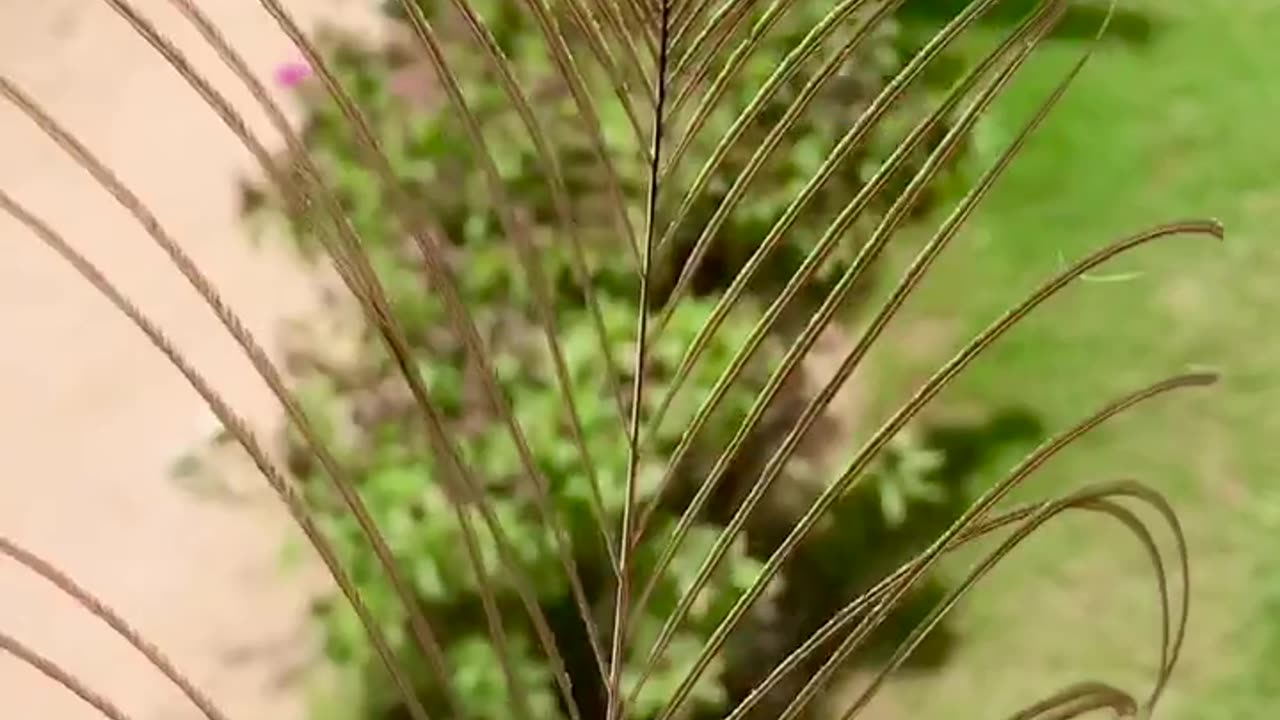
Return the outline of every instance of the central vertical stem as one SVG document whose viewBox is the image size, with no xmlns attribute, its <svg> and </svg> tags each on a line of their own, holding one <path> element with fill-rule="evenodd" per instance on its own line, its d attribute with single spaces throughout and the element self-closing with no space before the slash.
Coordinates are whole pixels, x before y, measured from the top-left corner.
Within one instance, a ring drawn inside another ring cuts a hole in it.
<svg viewBox="0 0 1280 720">
<path fill-rule="evenodd" d="M 659 54 L 654 83 L 655 102 L 645 219 L 645 239 L 641 262 L 637 327 L 629 425 L 629 449 L 625 496 L 621 520 L 619 569 L 613 621 L 611 651 L 607 688 L 608 698 L 607 720 L 623 720 L 625 713 L 621 683 L 622 671 L 626 653 L 626 631 L 628 624 L 631 565 L 635 548 L 641 539 L 632 537 L 637 478 L 640 459 L 640 440 L 641 412 L 644 384 L 651 266 L 656 229 L 664 111 L 666 96 L 666 75 L 669 52 L 669 27 L 671 0 L 660 0 Z"/>
</svg>

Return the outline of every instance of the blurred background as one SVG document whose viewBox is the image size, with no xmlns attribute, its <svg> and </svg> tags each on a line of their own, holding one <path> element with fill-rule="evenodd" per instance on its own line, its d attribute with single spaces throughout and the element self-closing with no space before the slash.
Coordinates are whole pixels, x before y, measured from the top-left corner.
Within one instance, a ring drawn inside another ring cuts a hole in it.
<svg viewBox="0 0 1280 720">
<path fill-rule="evenodd" d="M 918 430 L 920 474 L 948 502 L 976 495 L 1046 436 L 1080 419 L 1116 395 L 1180 371 L 1214 369 L 1225 374 L 1219 387 L 1156 402 L 1090 436 L 1045 467 L 1018 495 L 1029 500 L 1098 480 L 1141 479 L 1165 492 L 1182 519 L 1191 551 L 1191 618 L 1184 655 L 1159 715 L 1176 720 L 1270 718 L 1280 706 L 1280 496 L 1272 477 L 1280 465 L 1279 335 L 1280 253 L 1271 236 L 1280 212 L 1280 82 L 1280 6 L 1270 0 L 1128 0 L 1084 72 L 938 264 L 838 401 L 832 432 L 862 438 L 955 350 L 1052 273 L 1105 242 L 1165 221 L 1213 216 L 1228 229 L 1224 245 L 1192 239 L 1165 241 L 1122 258 L 1080 282 L 1005 338 L 943 395 Z M 239 720 L 342 716 L 342 707 L 316 708 L 333 686 L 317 658 L 358 664 L 360 648 L 340 650 L 340 618 L 313 623 L 313 598 L 331 592 L 321 574 L 291 553 L 287 518 L 250 474 L 231 472 L 207 482 L 192 467 L 191 453 L 217 431 L 215 418 L 142 337 L 25 229 L 0 217 L 0 325 L 6 338 L 0 356 L 0 533 L 46 556 L 132 620 Z M 103 2 L 45 0 L 39 3 L 0 2 L 0 72 L 42 103 L 126 180 L 200 264 L 277 358 L 288 359 L 285 321 L 329 312 L 318 274 L 278 239 L 289 229 L 245 219 L 246 206 L 265 202 L 244 187 L 256 174 L 249 156 L 201 101 Z M 999 717 L 1073 680 L 1107 678 L 1137 689 L 1151 681 L 1159 633 L 1157 598 L 1145 553 L 1123 531 L 1094 517 L 1054 523 L 993 574 L 950 619 L 926 658 L 900 673 L 866 713 L 875 719 Z M 16 109 L 0 109 L 0 187 L 44 216 L 146 308 L 260 432 L 273 436 L 280 426 L 278 406 L 216 321 L 133 221 Z M 175 690 L 75 606 L 9 563 L 0 563 L 0 623 L 144 720 L 197 717 Z M 1079 2 L 970 137 L 955 177 L 989 166 L 1087 44 L 1105 11 L 1103 3 Z M 308 121 L 305 91 L 277 72 L 299 56 L 258 5 L 247 0 L 204 7 L 301 123 Z M 0 656 L 0 708 L 18 718 L 94 718 L 77 700 L 10 657 Z M 876 543 L 917 543 L 948 516 L 930 492 L 894 488 L 881 468 Z M 372 2 L 291 0 L 304 28 L 325 22 L 377 48 L 393 25 Z M 865 295 L 884 293 L 961 193 L 943 189 L 890 247 Z M 136 3 L 241 107 L 250 100 L 167 2 Z M 956 65 L 975 60 L 1020 21 L 1032 3 L 1009 0 L 948 51 Z M 895 20 L 900 47 L 956 14 L 964 2 L 908 0 Z M 975 555 L 946 562 L 935 581 L 955 584 Z M 412 76 L 401 72 L 386 80 L 412 107 Z M 874 665 L 861 664 L 846 673 L 854 689 Z M 855 308 L 844 330 L 853 335 L 861 316 Z"/>
</svg>

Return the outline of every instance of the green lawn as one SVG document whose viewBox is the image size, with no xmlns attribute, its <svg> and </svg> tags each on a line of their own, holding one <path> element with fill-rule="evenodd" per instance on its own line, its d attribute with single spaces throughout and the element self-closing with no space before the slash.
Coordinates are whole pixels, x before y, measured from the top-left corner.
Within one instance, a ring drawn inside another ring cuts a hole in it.
<svg viewBox="0 0 1280 720">
<path fill-rule="evenodd" d="M 1054 461 L 1022 493 L 1029 498 L 1096 480 L 1138 478 L 1165 491 L 1181 513 L 1192 544 L 1192 616 L 1186 653 L 1160 716 L 1179 720 L 1275 718 L 1280 698 L 1280 449 L 1280 256 L 1275 233 L 1280 216 L 1280 5 L 1274 0 L 1143 0 L 1121 4 L 1152 21 L 1148 42 L 1112 42 L 1095 56 L 1066 98 L 924 284 L 875 363 L 877 383 L 897 400 L 924 372 L 1060 266 L 1107 241 L 1160 222 L 1208 215 L 1226 224 L 1227 242 L 1175 237 L 1125 256 L 1102 274 L 1124 273 L 1121 281 L 1077 283 L 1003 340 L 943 397 L 944 404 L 1023 407 L 1034 409 L 1049 431 L 1063 428 L 1120 393 L 1187 369 L 1211 367 L 1225 373 L 1219 387 L 1166 396 L 1109 425 Z M 1112 678 L 1144 693 L 1156 657 L 1156 590 L 1141 548 L 1113 522 L 1091 517 L 1061 522 L 1028 544 L 957 615 L 963 639 L 945 672 L 898 682 L 884 702 L 909 717 L 996 718 L 1068 682 Z M 992 115 L 982 143 L 1003 144 L 1081 50 L 1080 44 L 1063 40 L 1044 49 Z M 1019 458 L 1021 451 L 1000 457 L 982 477 L 987 483 Z"/>
</svg>

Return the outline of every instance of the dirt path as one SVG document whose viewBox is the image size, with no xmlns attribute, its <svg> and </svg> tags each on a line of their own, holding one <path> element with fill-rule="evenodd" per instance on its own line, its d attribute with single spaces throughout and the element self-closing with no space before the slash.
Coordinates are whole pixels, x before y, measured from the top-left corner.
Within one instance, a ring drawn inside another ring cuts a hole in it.
<svg viewBox="0 0 1280 720">
<path fill-rule="evenodd" d="M 299 630 L 301 592 L 278 581 L 275 564 L 285 520 L 276 507 L 227 507 L 195 498 L 172 482 L 167 471 L 179 453 L 208 435 L 215 422 L 198 398 L 141 336 L 25 230 L 4 215 L 0 224 L 0 533 L 47 556 L 120 610 L 212 694 L 235 720 L 298 717 L 299 694 L 277 688 L 281 660 L 244 658 L 246 649 L 290 642 Z M 249 160 L 212 113 L 104 4 L 86 0 L 0 0 L 0 72 L 24 88 L 115 168 L 200 263 L 267 346 L 277 319 L 306 306 L 308 285 L 283 259 L 251 251 L 237 223 L 233 180 Z M 150 312 L 235 406 L 261 427 L 269 425 L 277 409 L 237 349 L 143 231 L 13 107 L 0 103 L 0 186 L 51 222 Z M 0 625 L 57 661 L 140 720 L 195 718 L 195 712 L 126 646 L 38 581 L 0 560 Z M 0 656 L 0 717 L 69 720 L 98 716 L 63 690 L 7 656 Z M 283 36 L 253 0 L 201 3 L 265 77 L 292 54 Z M 164 0 L 137 1 L 243 108 L 246 96 Z M 364 16 L 372 2 L 293 1 L 288 4 L 308 25 L 323 13 Z"/>
</svg>

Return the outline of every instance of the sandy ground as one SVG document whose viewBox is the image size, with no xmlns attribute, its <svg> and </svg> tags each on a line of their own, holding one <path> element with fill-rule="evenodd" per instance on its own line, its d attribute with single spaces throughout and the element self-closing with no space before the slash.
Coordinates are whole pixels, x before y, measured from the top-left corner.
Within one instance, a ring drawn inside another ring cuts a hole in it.
<svg viewBox="0 0 1280 720">
<path fill-rule="evenodd" d="M 194 677 L 237 720 L 299 717 L 300 693 L 280 685 L 280 674 L 293 659 L 277 657 L 271 648 L 289 648 L 304 627 L 302 591 L 280 580 L 276 564 L 286 517 L 271 503 L 229 506 L 196 497 L 173 482 L 168 471 L 179 453 L 206 438 L 216 424 L 199 399 L 138 332 L 26 231 L 5 215 L 0 224 L 0 533 L 46 556 L 114 606 Z M 252 250 L 237 222 L 233 179 L 250 165 L 247 155 L 201 101 L 109 9 L 94 0 L 0 0 L 0 71 L 34 96 L 118 171 L 200 263 L 268 348 L 278 319 L 307 306 L 309 283 L 281 257 Z M 259 427 L 270 427 L 277 411 L 265 388 L 201 302 L 169 266 L 146 234 L 14 108 L 0 106 L 0 186 L 49 220 L 149 311 L 227 397 Z M 0 560 L 0 620 L 5 630 L 54 659 L 140 720 L 196 718 L 195 711 L 127 646 L 41 582 Z M 4 655 L 0 659 L 0 718 L 69 720 L 98 715 L 29 668 Z M 253 0 L 211 0 L 202 4 L 266 78 L 278 62 L 294 59 L 286 40 Z M 164 0 L 136 0 L 243 108 L 247 97 Z M 370 1 L 294 0 L 288 4 L 309 25 L 320 15 L 366 18 Z M 267 127 L 256 112 L 248 115 L 257 127 Z"/>
</svg>

